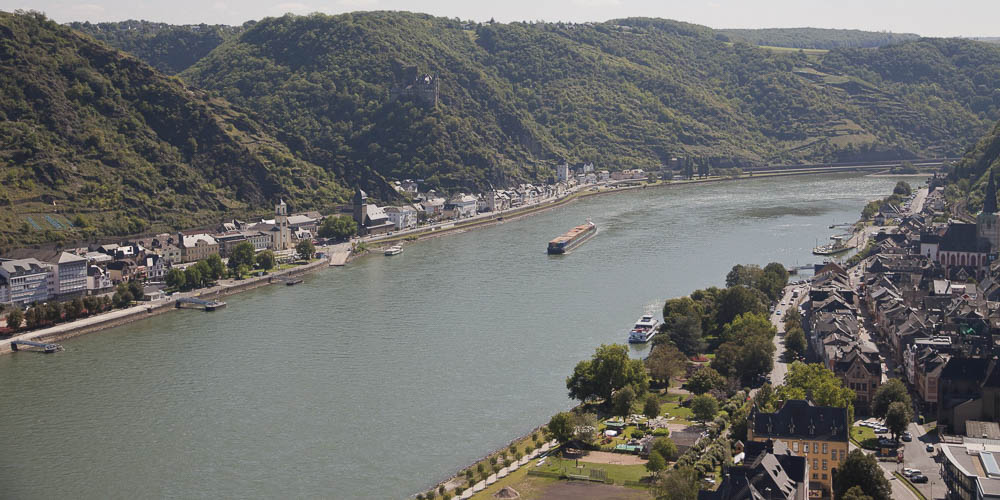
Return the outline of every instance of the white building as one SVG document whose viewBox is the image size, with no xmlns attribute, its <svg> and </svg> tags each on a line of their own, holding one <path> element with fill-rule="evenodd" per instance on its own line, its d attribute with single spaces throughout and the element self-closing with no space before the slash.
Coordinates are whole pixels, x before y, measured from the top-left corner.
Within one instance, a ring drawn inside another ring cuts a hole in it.
<svg viewBox="0 0 1000 500">
<path fill-rule="evenodd" d="M 401 230 L 411 228 L 417 226 L 417 213 L 416 209 L 409 205 L 385 207 L 384 211 L 388 217 L 389 221 L 395 225 L 396 230 Z"/>
<path fill-rule="evenodd" d="M 55 274 L 54 278 L 55 289 L 49 291 L 53 295 L 65 296 L 70 295 L 81 295 L 86 293 L 87 289 L 87 268 L 88 260 L 84 257 L 66 252 L 62 252 L 59 256 L 56 263 L 52 268 Z"/>
<path fill-rule="evenodd" d="M 0 260 L 0 276 L 6 280 L 9 288 L 9 302 L 20 306 L 34 302 L 43 302 L 49 299 L 50 283 L 53 272 L 49 265 L 32 258 L 13 260 Z"/>
<path fill-rule="evenodd" d="M 476 215 L 477 200 L 475 196 L 460 193 L 452 197 L 451 203 L 454 207 L 455 218 L 460 218 L 471 217 Z"/>
</svg>

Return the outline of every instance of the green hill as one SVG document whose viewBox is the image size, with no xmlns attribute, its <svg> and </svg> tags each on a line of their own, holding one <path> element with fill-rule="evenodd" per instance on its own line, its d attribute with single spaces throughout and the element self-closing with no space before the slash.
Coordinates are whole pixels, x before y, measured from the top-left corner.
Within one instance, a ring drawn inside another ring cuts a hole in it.
<svg viewBox="0 0 1000 500">
<path fill-rule="evenodd" d="M 146 64 L 35 14 L 15 15 L 0 12 L 0 177 L 4 188 L 0 194 L 0 245 L 20 245 L 33 242 L 90 238 L 98 235 L 125 234 L 217 222 L 221 217 L 267 211 L 280 196 L 290 200 L 294 210 L 327 207 L 346 199 L 349 193 L 330 172 L 298 158 L 273 136 L 273 132 L 222 100 L 192 88 L 176 78 L 164 76 Z"/>
<path fill-rule="evenodd" d="M 80 22 L 69 23 L 69 26 L 111 46 L 134 55 L 162 72 L 169 74 L 176 74 L 191 66 L 228 38 L 234 37 L 244 30 L 242 26 L 210 25 L 172 25 L 147 21 L 127 20 L 129 21 L 100 23 Z"/>
<path fill-rule="evenodd" d="M 410 13 L 371 12 L 339 15 L 287 16 L 262 20 L 204 57 L 180 76 L 194 85 L 217 92 L 238 106 L 254 110 L 261 119 L 283 132 L 283 140 L 314 163 L 328 165 L 350 182 L 368 168 L 387 177 L 421 177 L 440 187 L 453 188 L 550 178 L 550 165 L 562 159 L 595 162 L 605 168 L 657 167 L 671 156 L 680 154 L 710 159 L 716 166 L 761 164 L 771 162 L 871 159 L 961 154 L 1000 115 L 990 89 L 978 86 L 976 78 L 999 69 L 1000 48 L 972 41 L 923 39 L 876 49 L 839 49 L 820 55 L 772 51 L 718 39 L 718 33 L 701 26 L 656 19 L 629 19 L 587 24 L 535 23 L 477 24 Z M 440 80 L 440 103 L 435 107 L 388 97 L 407 65 Z M 920 75 L 894 70 L 910 67 Z"/>
<path fill-rule="evenodd" d="M 850 29 L 791 28 L 772 28 L 768 29 L 720 29 L 715 31 L 730 41 L 740 41 L 755 45 L 794 48 L 813 49 L 868 48 L 879 47 L 919 39 L 919 35 L 907 33 L 875 32 Z"/>
</svg>

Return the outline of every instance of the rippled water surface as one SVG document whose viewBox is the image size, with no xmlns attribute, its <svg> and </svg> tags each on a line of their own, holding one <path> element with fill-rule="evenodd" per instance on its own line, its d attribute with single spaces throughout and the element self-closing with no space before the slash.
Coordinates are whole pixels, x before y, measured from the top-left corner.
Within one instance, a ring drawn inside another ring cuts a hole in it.
<svg viewBox="0 0 1000 500">
<path fill-rule="evenodd" d="M 212 313 L 185 311 L 65 342 L 66 351 L 55 355 L 23 353 L 0 358 L 0 408 L 5 430 L 0 436 L 0 497 L 11 498 L 400 498 L 416 493 L 570 406 L 563 383 L 575 363 L 601 343 L 624 342 L 627 328 L 647 305 L 709 285 L 720 285 L 733 263 L 814 263 L 809 249 L 831 236 L 830 224 L 854 221 L 866 200 L 887 195 L 897 179 L 838 175 L 771 179 L 645 190 L 590 198 L 525 219 L 407 246 L 404 254 L 390 258 L 375 256 L 313 275 L 296 287 L 275 286 L 228 298 L 228 308 Z M 566 257 L 546 256 L 546 241 L 584 221 L 589 216 L 601 228 L 598 235 Z"/>
</svg>

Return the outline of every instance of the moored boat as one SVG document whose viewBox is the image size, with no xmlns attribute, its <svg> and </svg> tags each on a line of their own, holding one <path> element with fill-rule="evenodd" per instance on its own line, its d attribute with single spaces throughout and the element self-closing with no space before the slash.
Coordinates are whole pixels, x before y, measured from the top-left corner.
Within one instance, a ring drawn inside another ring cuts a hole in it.
<svg viewBox="0 0 1000 500">
<path fill-rule="evenodd" d="M 630 343 L 646 343 L 656 334 L 660 323 L 652 314 L 645 314 L 638 320 L 632 329 L 629 334 L 628 341 Z"/>
<path fill-rule="evenodd" d="M 396 245 L 389 247 L 385 250 L 384 255 L 387 256 L 392 256 L 400 254 L 404 251 L 401 245 Z"/>
<path fill-rule="evenodd" d="M 586 223 L 575 227 L 566 233 L 550 241 L 547 248 L 548 254 L 564 254 L 569 252 L 593 236 L 597 231 L 597 227 L 588 219 Z"/>
</svg>

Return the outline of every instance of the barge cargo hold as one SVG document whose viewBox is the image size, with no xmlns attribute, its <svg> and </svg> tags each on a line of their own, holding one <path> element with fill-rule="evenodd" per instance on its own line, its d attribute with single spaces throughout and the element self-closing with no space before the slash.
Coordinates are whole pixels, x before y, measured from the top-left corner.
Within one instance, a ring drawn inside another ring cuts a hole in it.
<svg viewBox="0 0 1000 500">
<path fill-rule="evenodd" d="M 596 225 L 588 220 L 586 224 L 575 227 L 566 233 L 550 241 L 547 248 L 548 254 L 564 254 L 569 252 L 593 236 L 597 231 Z"/>
</svg>

